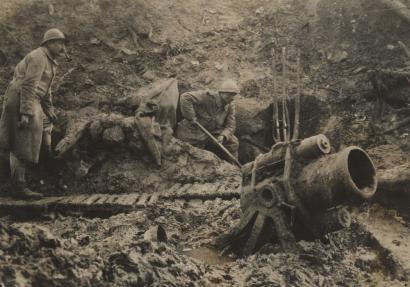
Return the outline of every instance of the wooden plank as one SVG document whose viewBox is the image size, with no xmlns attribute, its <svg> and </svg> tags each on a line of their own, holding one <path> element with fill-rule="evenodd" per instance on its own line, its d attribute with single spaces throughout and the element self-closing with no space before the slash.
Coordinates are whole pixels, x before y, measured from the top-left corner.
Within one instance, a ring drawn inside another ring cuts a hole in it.
<svg viewBox="0 0 410 287">
<path fill-rule="evenodd" d="M 123 196 L 121 196 L 119 200 L 117 202 L 118 204 L 130 206 L 134 205 L 139 198 L 140 198 L 141 194 L 133 193 L 135 194 L 127 194 Z"/>
<path fill-rule="evenodd" d="M 152 194 L 152 195 L 149 201 L 149 204 L 155 204 L 159 199 L 160 193 L 157 192 L 157 193 Z"/>
<path fill-rule="evenodd" d="M 179 197 L 180 197 L 185 194 L 185 193 L 189 191 L 188 190 L 192 188 L 193 184 L 190 183 L 183 185 L 180 189 L 175 192 L 174 195 L 176 198 Z"/>
<path fill-rule="evenodd" d="M 106 200 L 104 204 L 107 205 L 111 205 L 116 203 L 119 197 L 118 195 L 113 195 L 111 196 Z"/>
<path fill-rule="evenodd" d="M 69 204 L 73 201 L 76 196 L 71 196 L 73 195 L 65 197 L 63 199 L 59 201 L 59 204 Z"/>
<path fill-rule="evenodd" d="M 83 195 L 78 195 L 73 199 L 71 203 L 74 204 L 79 204 L 84 202 L 82 201 L 84 201 L 91 195 L 87 194 L 81 194 Z"/>
<path fill-rule="evenodd" d="M 202 195 L 216 196 L 217 194 L 217 190 L 219 187 L 217 184 L 213 183 L 204 183 L 206 184 L 202 184 L 196 191 L 196 193 L 198 193 Z"/>
<path fill-rule="evenodd" d="M 232 186 L 232 187 L 228 185 L 222 184 L 223 185 L 219 186 L 216 192 L 216 193 L 218 196 L 233 195 L 240 195 L 240 186 Z"/>
<path fill-rule="evenodd" d="M 199 183 L 196 183 L 189 186 L 190 185 L 187 185 L 183 187 L 177 192 L 176 197 L 179 198 L 187 199 L 194 198 L 199 198 L 201 195 L 199 191 L 200 191 L 203 184 Z"/>
<path fill-rule="evenodd" d="M 143 194 L 142 194 L 138 201 L 134 204 L 137 206 L 142 206 L 146 204 L 149 197 L 149 194 L 145 193 Z"/>
<path fill-rule="evenodd" d="M 95 204 L 100 205 L 105 203 L 112 195 L 106 194 L 102 195 L 101 196 L 101 197 L 92 204 Z"/>
<path fill-rule="evenodd" d="M 28 204 L 28 201 L 24 200 L 17 200 L 10 198 L 8 199 L 6 199 L 0 202 L 0 206 L 6 208 L 16 206 L 23 206 Z"/>
<path fill-rule="evenodd" d="M 179 183 L 174 184 L 170 189 L 169 189 L 164 192 L 163 191 L 163 196 L 166 198 L 172 197 L 172 196 L 176 191 L 180 189 L 182 185 Z"/>
<path fill-rule="evenodd" d="M 38 200 L 35 201 L 31 204 L 40 205 L 51 205 L 56 203 L 60 201 L 66 197 L 48 197 Z"/>
<path fill-rule="evenodd" d="M 89 205 L 93 203 L 99 199 L 102 195 L 100 194 L 96 194 L 92 195 L 82 203 L 86 204 L 84 205 Z"/>
</svg>

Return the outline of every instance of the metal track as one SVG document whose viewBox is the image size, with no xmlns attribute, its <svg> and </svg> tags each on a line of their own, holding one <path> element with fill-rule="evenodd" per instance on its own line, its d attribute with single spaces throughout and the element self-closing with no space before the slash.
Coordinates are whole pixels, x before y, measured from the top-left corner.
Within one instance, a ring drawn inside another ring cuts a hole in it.
<svg viewBox="0 0 410 287">
<path fill-rule="evenodd" d="M 47 211 L 74 212 L 109 212 L 113 213 L 124 212 L 135 210 L 150 206 L 154 206 L 162 202 L 181 200 L 214 200 L 218 198 L 225 200 L 229 200 L 240 197 L 240 185 L 228 185 L 224 184 L 220 185 L 213 183 L 206 183 L 182 184 L 177 183 L 166 190 L 160 192 L 148 193 L 108 194 L 79 194 L 75 195 L 47 197 L 39 200 L 18 200 L 11 198 L 0 198 L 0 212 L 4 214 L 13 213 L 17 214 L 23 211 L 38 211 L 42 212 Z"/>
</svg>

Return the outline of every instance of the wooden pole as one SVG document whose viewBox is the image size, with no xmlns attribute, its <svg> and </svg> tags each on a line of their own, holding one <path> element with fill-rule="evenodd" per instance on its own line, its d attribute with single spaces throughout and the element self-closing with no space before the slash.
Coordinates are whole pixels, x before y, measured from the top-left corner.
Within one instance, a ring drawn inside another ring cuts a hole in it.
<svg viewBox="0 0 410 287">
<path fill-rule="evenodd" d="M 297 60 L 297 93 L 295 99 L 295 115 L 294 122 L 293 135 L 292 140 L 297 140 L 299 136 L 300 116 L 300 107 L 301 87 L 301 73 L 300 60 L 301 52 L 300 54 L 300 49 L 298 49 Z"/>
<path fill-rule="evenodd" d="M 276 143 L 280 141 L 280 133 L 279 118 L 279 114 L 277 96 L 277 85 L 276 64 L 276 55 L 275 50 L 273 47 L 271 51 L 272 61 L 272 65 L 273 85 L 272 106 L 272 121 L 273 119 L 272 126 L 272 134 L 274 142 Z"/>
<path fill-rule="evenodd" d="M 286 113 L 287 107 L 286 103 L 287 93 L 287 87 L 286 83 L 287 77 L 286 56 L 286 49 L 284 46 L 282 49 L 282 67 L 283 65 L 282 74 L 282 115 L 283 135 L 283 141 L 288 141 L 288 134 L 287 136 L 288 129 L 288 125 L 286 117 Z"/>
<path fill-rule="evenodd" d="M 242 166 L 238 160 L 221 144 L 218 141 L 207 129 L 200 124 L 201 123 L 196 122 L 196 124 L 201 130 L 203 132 L 226 154 L 237 166 L 241 168 Z"/>
</svg>

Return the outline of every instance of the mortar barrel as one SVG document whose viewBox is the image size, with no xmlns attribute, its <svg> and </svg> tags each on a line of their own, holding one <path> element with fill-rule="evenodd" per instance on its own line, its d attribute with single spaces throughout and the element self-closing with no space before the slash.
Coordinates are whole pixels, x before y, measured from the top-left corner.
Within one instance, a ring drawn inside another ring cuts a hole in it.
<svg viewBox="0 0 410 287">
<path fill-rule="evenodd" d="M 299 158 L 313 158 L 322 155 L 330 153 L 331 146 L 329 141 L 327 137 L 323 134 L 319 134 L 302 140 L 296 149 L 296 156 Z M 284 159 L 284 154 L 286 149 L 285 145 L 276 150 L 264 154 L 260 157 L 259 161 L 258 166 L 262 168 L 267 167 L 271 167 L 272 164 Z M 242 172 L 244 176 L 248 175 L 251 173 L 253 166 L 253 162 L 250 162 L 242 166 Z"/>
<path fill-rule="evenodd" d="M 367 199 L 373 196 L 377 188 L 377 179 L 375 166 L 366 152 L 359 147 L 351 146 L 335 154 L 324 156 L 304 166 L 296 179 L 296 190 L 305 205 L 311 208 L 328 208 L 339 204 L 351 198 L 358 197 L 363 199 Z"/>
</svg>

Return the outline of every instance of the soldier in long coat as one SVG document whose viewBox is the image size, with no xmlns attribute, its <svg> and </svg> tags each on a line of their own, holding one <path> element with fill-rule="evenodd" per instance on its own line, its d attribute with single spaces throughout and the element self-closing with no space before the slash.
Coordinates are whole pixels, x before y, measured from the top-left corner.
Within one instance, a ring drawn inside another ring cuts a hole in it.
<svg viewBox="0 0 410 287">
<path fill-rule="evenodd" d="M 52 96 L 50 88 L 55 76 L 57 64 L 55 58 L 64 52 L 65 38 L 64 34 L 58 29 L 50 29 L 45 33 L 40 47 L 29 53 L 15 68 L 13 79 L 9 85 L 4 97 L 3 110 L 0 121 L 0 150 L 10 153 L 10 166 L 12 181 L 14 186 L 13 195 L 20 197 L 27 197 L 36 198 L 42 196 L 28 189 L 25 184 L 25 175 L 27 163 L 38 163 L 41 149 L 43 148 L 45 152 L 51 152 L 51 133 L 53 125 L 57 118 L 54 112 L 52 101 Z"/>
<path fill-rule="evenodd" d="M 239 144 L 238 140 L 234 134 L 236 126 L 235 107 L 233 103 L 234 97 L 240 92 L 236 83 L 232 80 L 226 80 L 218 91 L 204 90 L 185 93 L 180 96 L 180 107 L 182 115 L 184 119 L 178 124 L 177 131 L 177 138 L 190 143 L 195 146 L 202 148 L 212 147 L 212 144 L 207 135 L 196 126 L 195 122 L 198 122 L 214 135 L 218 140 L 222 144 L 236 157 L 238 156 L 238 150 Z"/>
</svg>

